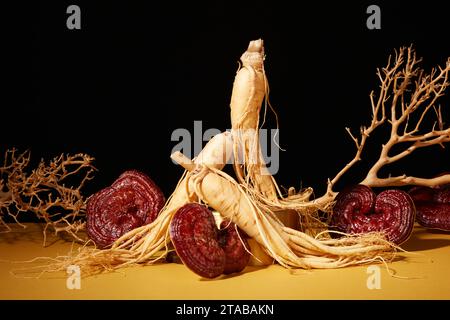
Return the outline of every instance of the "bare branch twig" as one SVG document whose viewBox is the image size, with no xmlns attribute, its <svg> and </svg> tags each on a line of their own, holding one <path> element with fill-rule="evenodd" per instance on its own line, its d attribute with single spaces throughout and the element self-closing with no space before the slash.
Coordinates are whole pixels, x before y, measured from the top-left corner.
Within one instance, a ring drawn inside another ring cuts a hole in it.
<svg viewBox="0 0 450 320">
<path fill-rule="evenodd" d="M 437 179 L 427 179 L 412 177 L 406 175 L 383 178 L 377 177 L 380 169 L 407 156 L 417 149 L 444 143 L 450 141 L 450 128 L 445 128 L 440 107 L 435 106 L 438 99 L 442 96 L 449 85 L 450 58 L 447 62 L 445 68 L 434 69 L 428 74 L 418 67 L 419 62 L 412 47 L 400 49 L 399 53 L 396 57 L 395 71 L 386 73 L 385 81 L 393 83 L 392 89 L 394 93 L 390 103 L 390 119 L 391 133 L 387 142 L 382 145 L 379 158 L 372 167 L 365 178 L 361 183 L 370 186 L 391 186 L 414 185 L 433 186 L 437 184 L 450 183 L 450 176 L 444 176 Z M 429 110 L 435 110 L 436 123 L 440 130 L 436 130 L 434 125 L 430 130 L 424 132 L 423 126 L 425 117 L 429 114 Z M 389 154 L 395 145 L 408 144 L 404 150 L 393 155 Z M 414 113 L 418 113 L 418 120 L 411 126 L 411 117 Z M 389 88 L 381 86 L 380 96 L 385 96 Z M 408 131 L 408 127 L 413 128 Z"/>
<path fill-rule="evenodd" d="M 46 223 L 44 230 L 44 245 L 46 237 L 46 230 L 50 228 L 56 234 L 63 231 L 80 240 L 78 233 L 85 225 L 79 218 L 85 215 L 85 199 L 80 190 L 86 182 L 92 179 L 95 168 L 92 163 L 94 159 L 86 154 L 61 155 L 46 163 L 42 160 L 36 168 L 29 172 L 28 168 L 30 161 L 30 154 L 29 150 L 18 155 L 16 149 L 6 151 L 3 165 L 0 169 L 0 222 L 7 230 L 11 229 L 2 218 L 9 215 L 21 226 L 19 217 L 20 213 L 31 213 Z M 71 178 L 78 178 L 79 182 L 72 182 L 72 186 L 68 185 Z"/>
<path fill-rule="evenodd" d="M 450 183 L 450 174 L 431 179 L 416 177 L 405 175 L 383 178 L 377 177 L 380 169 L 407 156 L 417 149 L 437 145 L 444 146 L 445 143 L 450 141 L 450 127 L 445 128 L 440 106 L 436 106 L 437 100 L 442 96 L 449 85 L 450 59 L 449 57 L 445 66 L 434 69 L 428 74 L 418 67 L 421 60 L 417 58 L 412 46 L 395 51 L 394 59 L 390 56 L 387 65 L 383 68 L 377 70 L 377 76 L 380 81 L 379 92 L 376 98 L 374 90 L 370 94 L 372 117 L 370 125 L 361 127 L 359 137 L 353 134 L 349 128 L 345 128 L 356 146 L 356 151 L 353 159 L 342 168 L 333 179 L 328 180 L 326 193 L 322 196 L 313 200 L 312 204 L 319 208 L 327 207 L 337 194 L 333 189 L 338 180 L 354 165 L 361 160 L 361 155 L 369 137 L 378 127 L 388 123 L 391 129 L 389 139 L 382 145 L 379 158 L 373 165 L 364 179 L 359 183 L 374 187 L 379 187 L 413 185 L 432 186 Z M 423 128 L 425 118 L 430 115 L 430 110 L 434 110 L 436 118 L 434 126 L 430 129 Z M 390 153 L 395 145 L 406 145 L 404 150 L 392 155 Z M 418 115 L 413 122 L 414 115 Z"/>
</svg>

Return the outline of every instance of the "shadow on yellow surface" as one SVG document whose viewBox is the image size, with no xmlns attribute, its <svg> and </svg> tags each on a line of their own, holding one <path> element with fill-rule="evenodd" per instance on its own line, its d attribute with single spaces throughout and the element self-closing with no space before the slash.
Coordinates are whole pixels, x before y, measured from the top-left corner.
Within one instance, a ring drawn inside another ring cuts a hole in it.
<svg viewBox="0 0 450 320">
<path fill-rule="evenodd" d="M 412 234 L 410 239 L 401 247 L 407 251 L 415 252 L 416 251 L 425 251 L 445 247 L 450 246 L 449 232 L 444 231 L 440 230 L 434 230 L 426 229 L 418 226 Z"/>
<path fill-rule="evenodd" d="M 238 273 L 234 273 L 225 275 L 222 275 L 214 279 L 200 278 L 200 281 L 215 281 L 226 280 L 231 279 L 235 277 L 242 276 L 243 274 L 247 274 L 258 271 L 262 270 L 268 267 L 269 266 L 247 266 L 244 270 Z"/>
</svg>

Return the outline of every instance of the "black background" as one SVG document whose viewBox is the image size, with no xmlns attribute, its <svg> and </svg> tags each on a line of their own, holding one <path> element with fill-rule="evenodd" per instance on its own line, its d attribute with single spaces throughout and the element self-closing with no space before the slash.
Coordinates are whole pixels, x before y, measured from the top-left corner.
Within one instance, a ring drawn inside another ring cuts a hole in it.
<svg viewBox="0 0 450 320">
<path fill-rule="evenodd" d="M 359 126 L 370 122 L 369 92 L 377 87 L 376 67 L 384 66 L 394 49 L 412 44 L 424 59 L 423 67 L 427 70 L 436 65 L 443 65 L 450 52 L 448 13 L 443 2 L 428 1 L 415 4 L 408 1 L 368 2 L 341 1 L 332 3 L 318 1 L 311 3 L 289 1 L 195 2 L 95 2 L 65 1 L 21 7 L 3 14 L 16 17 L 10 25 L 4 48 L 9 55 L 5 60 L 7 83 L 4 87 L 0 132 L 0 150 L 17 146 L 20 150 L 30 149 L 36 162 L 42 157 L 48 159 L 61 153 L 88 153 L 96 158 L 95 166 L 100 170 L 85 192 L 90 193 L 108 185 L 124 170 L 134 168 L 148 173 L 168 197 L 183 170 L 170 162 L 169 155 L 176 142 L 171 141 L 171 134 L 177 127 L 192 130 L 195 119 L 203 121 L 203 128 L 229 129 L 229 104 L 233 80 L 238 66 L 238 60 L 250 40 L 263 37 L 266 49 L 266 69 L 271 88 L 271 101 L 279 114 L 280 144 L 286 151 L 280 153 L 280 169 L 276 177 L 280 184 L 286 186 L 312 186 L 320 193 L 324 188 L 327 178 L 332 176 L 354 156 L 354 146 L 344 129 L 347 125 L 357 131 Z M 436 147 L 416 153 L 383 173 L 429 176 L 449 169 L 450 152 Z M 368 167 L 377 157 L 385 132 L 381 132 L 370 139 L 362 161 L 337 186 L 360 181 Z M 66 26 L 66 7 L 75 3 L 81 7 L 81 30 L 69 30 Z M 377 3 L 381 8 L 381 30 L 368 30 L 366 26 L 366 7 Z M 448 123 L 450 95 L 440 100 Z M 274 121 L 271 116 L 266 127 L 274 127 Z"/>
<path fill-rule="evenodd" d="M 391 315 L 400 317 L 415 316 L 425 317 L 429 315 L 429 310 L 440 310 L 448 307 L 448 300 L 330 300 L 224 300 L 144 300 L 109 301 L 101 300 L 60 300 L 56 301 L 28 300 L 21 301 L 11 300 L 9 301 L 0 301 L 1 306 L 7 308 L 20 308 L 22 314 L 34 316 L 37 309 L 49 308 L 63 312 L 79 310 L 89 310 L 89 314 L 101 316 L 110 315 L 114 318 L 141 318 L 143 310 L 160 310 L 165 319 L 202 319 L 203 315 L 186 315 L 180 316 L 176 315 L 177 308 L 185 304 L 189 306 L 208 306 L 212 308 L 219 308 L 220 304 L 232 304 L 236 305 L 251 304 L 269 304 L 274 306 L 274 315 L 219 315 L 211 314 L 205 319 L 286 319 L 291 318 L 301 309 L 304 313 L 311 312 L 336 319 L 348 319 L 348 313 L 339 310 L 349 310 L 363 313 L 369 311 L 386 310 Z M 48 319 L 60 319 L 59 312 L 46 313 Z"/>
</svg>

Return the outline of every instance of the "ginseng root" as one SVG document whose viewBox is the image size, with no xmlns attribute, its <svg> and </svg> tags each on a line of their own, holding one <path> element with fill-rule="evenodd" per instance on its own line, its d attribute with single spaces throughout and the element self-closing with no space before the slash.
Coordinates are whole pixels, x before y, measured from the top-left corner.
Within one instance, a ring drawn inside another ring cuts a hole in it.
<svg viewBox="0 0 450 320">
<path fill-rule="evenodd" d="M 243 53 L 240 59 L 243 66 L 238 70 L 234 81 L 230 105 L 233 140 L 234 169 L 237 179 L 257 201 L 268 206 L 275 214 L 274 219 L 281 218 L 289 226 L 295 228 L 301 227 L 306 232 L 313 234 L 326 230 L 326 226 L 319 221 L 317 208 L 311 203 L 307 206 L 298 205 L 309 200 L 312 193 L 311 187 L 299 193 L 292 192 L 293 187 L 287 197 L 284 197 L 277 183 L 266 166 L 262 154 L 259 138 L 259 131 L 261 106 L 264 102 L 264 115 L 270 105 L 268 98 L 269 88 L 264 68 L 264 51 L 263 40 L 250 41 L 248 49 Z M 299 217 L 301 225 L 299 225 Z"/>
</svg>

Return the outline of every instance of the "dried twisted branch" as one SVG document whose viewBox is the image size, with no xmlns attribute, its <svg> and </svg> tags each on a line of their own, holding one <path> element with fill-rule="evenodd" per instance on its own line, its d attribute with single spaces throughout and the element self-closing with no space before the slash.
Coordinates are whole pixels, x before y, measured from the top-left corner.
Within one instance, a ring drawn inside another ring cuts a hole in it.
<svg viewBox="0 0 450 320">
<path fill-rule="evenodd" d="M 361 183 L 373 187 L 381 187 L 411 185 L 418 185 L 431 186 L 450 182 L 450 175 L 445 175 L 430 179 L 421 178 L 404 175 L 398 177 L 378 178 L 378 171 L 386 165 L 397 161 L 405 157 L 417 149 L 443 143 L 450 141 L 450 128 L 445 128 L 440 107 L 435 106 L 437 101 L 444 93 L 449 84 L 448 76 L 450 69 L 450 57 L 444 68 L 439 67 L 426 74 L 418 65 L 421 60 L 417 59 L 413 47 L 407 48 L 403 47 L 390 57 L 386 66 L 376 71 L 380 82 L 378 95 L 373 90 L 370 95 L 372 119 L 368 126 L 361 126 L 359 136 L 353 134 L 349 128 L 345 128 L 356 146 L 356 151 L 353 158 L 332 179 L 328 180 L 326 193 L 322 196 L 309 200 L 310 190 L 298 194 L 294 192 L 286 197 L 280 197 L 275 201 L 268 197 L 258 197 L 258 202 L 269 210 L 275 211 L 279 209 L 294 210 L 302 216 L 313 217 L 318 210 L 330 213 L 337 193 L 333 188 L 345 173 L 361 160 L 362 153 L 371 134 L 379 127 L 389 124 L 391 128 L 389 140 L 382 146 L 380 156 Z M 430 129 L 425 127 L 425 119 L 431 115 L 433 109 L 436 118 L 435 125 Z M 410 143 L 405 150 L 394 155 L 389 155 L 395 145 L 404 145 Z M 313 224 L 306 228 L 316 228 Z"/>
<path fill-rule="evenodd" d="M 10 226 L 2 219 L 7 216 L 13 218 L 16 223 L 24 227 L 20 222 L 19 215 L 25 213 L 32 213 L 39 219 L 45 221 L 44 234 L 44 246 L 46 242 L 46 233 L 49 228 L 56 234 L 60 232 L 66 232 L 76 240 L 85 241 L 77 234 L 84 228 L 85 222 L 80 219 L 85 213 L 85 199 L 81 192 L 86 182 L 92 179 L 95 168 L 92 163 L 94 159 L 86 154 L 62 155 L 56 157 L 47 164 L 42 160 L 36 168 L 29 172 L 28 168 L 30 163 L 30 152 L 17 153 L 16 149 L 5 151 L 5 158 L 3 164 L 0 168 L 0 222 L 4 228 L 3 232 L 10 230 Z M 73 184 L 68 186 L 65 184 Z"/>
<path fill-rule="evenodd" d="M 355 136 L 349 128 L 345 128 L 356 145 L 356 152 L 353 159 L 332 179 L 328 182 L 326 194 L 313 202 L 320 207 L 333 200 L 337 193 L 332 188 L 342 176 L 356 163 L 361 160 L 361 155 L 368 139 L 375 129 L 384 124 L 389 123 L 391 129 L 389 139 L 382 146 L 379 159 L 373 164 L 366 177 L 359 183 L 374 187 L 380 187 L 413 185 L 432 186 L 450 183 L 450 174 L 428 179 L 405 175 L 385 178 L 377 177 L 380 169 L 405 157 L 417 149 L 434 145 L 440 145 L 444 147 L 443 143 L 450 141 L 450 126 L 445 128 L 440 106 L 436 106 L 437 100 L 444 95 L 445 90 L 449 86 L 450 58 L 448 59 L 444 68 L 432 69 L 428 75 L 418 66 L 421 60 L 417 58 L 414 49 L 410 47 L 404 47 L 395 52 L 394 59 L 390 56 L 386 67 L 377 70 L 377 75 L 380 81 L 380 88 L 377 98 L 373 90 L 370 94 L 370 98 L 372 110 L 372 119 L 369 125 L 360 127 L 360 137 Z M 424 119 L 431 114 L 430 110 L 434 110 L 435 122 L 431 129 L 423 129 Z M 404 150 L 393 155 L 389 155 L 394 146 L 408 144 Z"/>
<path fill-rule="evenodd" d="M 397 70 L 393 74 L 388 74 L 384 70 L 384 79 L 388 78 L 392 86 L 393 95 L 391 99 L 389 123 L 391 127 L 391 132 L 388 141 L 382 146 L 379 158 L 370 170 L 362 183 L 371 186 L 395 186 L 412 185 L 433 186 L 450 182 L 450 174 L 444 175 L 437 178 L 427 179 L 404 175 L 379 179 L 378 172 L 382 167 L 402 159 L 417 149 L 439 144 L 444 147 L 443 143 L 450 141 L 450 127 L 445 128 L 440 106 L 436 106 L 437 100 L 444 95 L 445 90 L 449 85 L 450 57 L 447 61 L 445 68 L 433 69 L 430 74 L 425 74 L 423 70 L 418 67 L 420 60 L 416 58 L 415 53 L 411 47 L 407 49 L 402 48 L 397 56 L 393 70 Z M 429 114 L 431 110 L 435 111 L 435 122 L 430 131 L 423 130 L 423 121 Z M 409 144 L 406 149 L 393 155 L 389 154 L 393 147 L 400 144 Z M 418 115 L 417 119 L 411 118 L 414 114 Z M 385 104 L 381 103 L 384 113 Z"/>
</svg>

